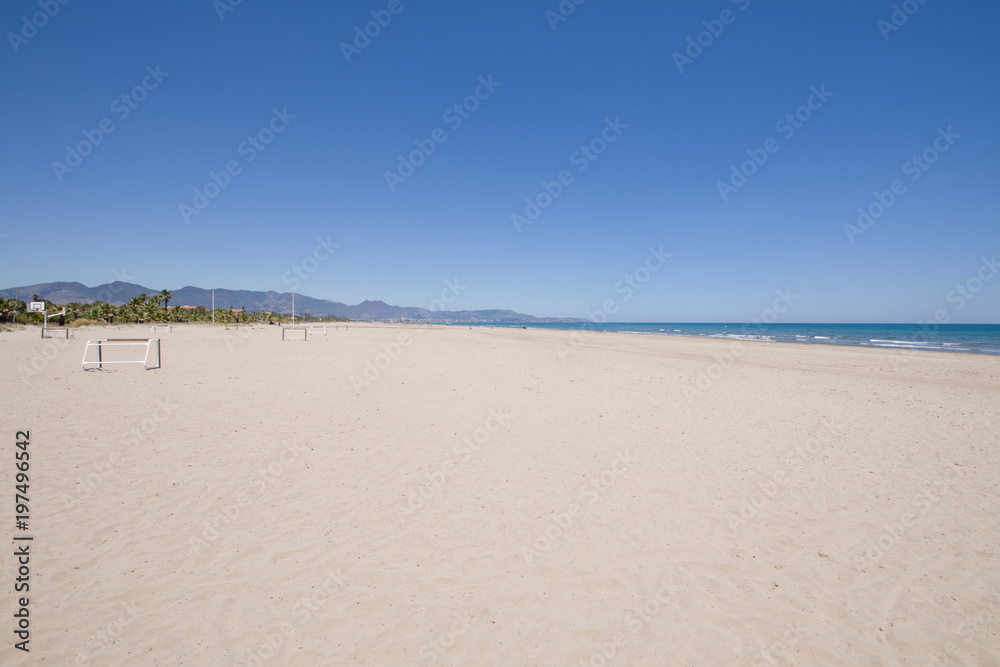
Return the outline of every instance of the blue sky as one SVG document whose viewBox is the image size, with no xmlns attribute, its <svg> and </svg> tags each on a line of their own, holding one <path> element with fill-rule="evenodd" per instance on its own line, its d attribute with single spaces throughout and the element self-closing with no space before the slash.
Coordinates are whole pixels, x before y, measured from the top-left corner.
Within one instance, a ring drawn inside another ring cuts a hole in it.
<svg viewBox="0 0 1000 667">
<path fill-rule="evenodd" d="M 11 0 L 0 9 L 0 104 L 4 119 L 0 131 L 0 287 L 70 279 L 93 285 L 123 277 L 155 289 L 200 286 L 297 292 L 354 304 L 368 298 L 426 308 L 455 279 L 462 288 L 449 309 L 508 308 L 539 316 L 584 316 L 612 300 L 617 321 L 746 321 L 773 303 L 775 291 L 789 289 L 798 298 L 781 322 L 916 322 L 944 308 L 953 322 L 1000 322 L 1000 279 L 985 281 L 959 311 L 947 296 L 1000 250 L 997 114 L 1000 92 L 1000 5 L 990 0 L 946 2 L 778 2 L 716 0 L 686 3 L 532 2 L 480 3 L 409 0 L 281 5 L 263 2 L 97 3 Z M 885 191 L 896 181 L 901 194 L 866 229 L 844 230 Z M 644 273 L 651 246 L 672 254 L 659 271 Z M 514 224 L 538 195 L 548 206 L 529 224 Z M 357 29 L 380 17 L 386 24 L 351 49 Z M 400 157 L 421 149 L 414 171 L 398 170 Z M 751 155 L 768 160 L 746 166 L 746 182 L 729 178 Z M 226 186 L 199 200 L 213 173 Z M 935 162 L 918 168 L 909 160 L 926 152 Z M 778 121 L 798 112 L 794 134 Z M 625 290 L 625 275 L 647 280 Z M 82 144 L 79 162 L 66 151 Z M 317 238 L 340 244 L 330 253 Z M 549 204 L 542 183 L 558 194 Z"/>
</svg>

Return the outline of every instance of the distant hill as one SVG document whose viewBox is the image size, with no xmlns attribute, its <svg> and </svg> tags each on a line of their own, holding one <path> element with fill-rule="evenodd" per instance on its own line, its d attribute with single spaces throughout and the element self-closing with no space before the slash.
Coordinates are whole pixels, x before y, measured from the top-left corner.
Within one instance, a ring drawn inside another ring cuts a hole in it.
<svg viewBox="0 0 1000 667">
<path fill-rule="evenodd" d="M 587 321 L 571 318 L 539 318 L 509 310 L 449 311 L 432 311 L 426 308 L 393 306 L 380 301 L 367 300 L 354 306 L 295 293 L 295 313 L 319 316 L 334 316 L 356 320 L 406 319 L 416 321 L 503 322 L 578 322 Z M 75 282 L 52 282 L 0 290 L 0 298 L 19 298 L 27 302 L 34 293 L 57 304 L 74 302 L 83 303 L 102 301 L 120 305 L 143 293 L 149 296 L 156 295 L 160 290 L 125 282 L 118 281 L 91 287 Z M 215 289 L 215 308 L 245 308 L 247 312 L 266 311 L 280 313 L 290 313 L 292 309 L 292 294 L 286 292 Z M 201 306 L 212 308 L 212 290 L 189 286 L 171 291 L 170 306 Z"/>
</svg>

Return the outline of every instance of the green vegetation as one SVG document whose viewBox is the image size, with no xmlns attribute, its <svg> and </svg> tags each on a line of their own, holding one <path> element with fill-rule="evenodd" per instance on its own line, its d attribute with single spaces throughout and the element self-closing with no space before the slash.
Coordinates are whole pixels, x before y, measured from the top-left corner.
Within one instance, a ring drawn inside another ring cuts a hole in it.
<svg viewBox="0 0 1000 667">
<path fill-rule="evenodd" d="M 192 308 L 179 306 L 167 307 L 172 297 L 170 290 L 163 290 L 154 296 L 140 295 L 120 306 L 100 301 L 88 304 L 74 302 L 65 304 L 66 312 L 64 319 L 66 325 L 82 325 L 96 322 L 109 324 L 211 322 L 213 318 L 211 309 L 200 306 Z M 291 315 L 268 312 L 239 312 L 230 307 L 215 310 L 215 322 L 221 324 L 244 323 L 291 324 Z M 31 324 L 40 324 L 45 320 L 40 313 L 28 313 L 24 300 L 0 299 L 0 322 Z M 304 313 L 295 315 L 296 322 L 345 322 L 350 320 L 333 316 L 317 317 Z M 45 300 L 47 311 L 51 313 L 62 309 L 63 305 Z M 50 327 L 54 320 L 50 315 Z"/>
</svg>

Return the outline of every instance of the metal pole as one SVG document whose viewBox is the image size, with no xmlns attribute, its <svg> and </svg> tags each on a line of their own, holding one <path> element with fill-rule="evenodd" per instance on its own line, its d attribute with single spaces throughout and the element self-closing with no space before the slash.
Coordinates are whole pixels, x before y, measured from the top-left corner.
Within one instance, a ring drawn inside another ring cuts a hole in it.
<svg viewBox="0 0 1000 667">
<path fill-rule="evenodd" d="M 294 296 L 294 292 L 292 292 L 292 324 L 294 327 L 295 321 L 295 313 Z"/>
<path fill-rule="evenodd" d="M 214 288 L 212 291 L 212 322 L 214 326 L 215 320 L 215 305 L 214 292 Z"/>
</svg>

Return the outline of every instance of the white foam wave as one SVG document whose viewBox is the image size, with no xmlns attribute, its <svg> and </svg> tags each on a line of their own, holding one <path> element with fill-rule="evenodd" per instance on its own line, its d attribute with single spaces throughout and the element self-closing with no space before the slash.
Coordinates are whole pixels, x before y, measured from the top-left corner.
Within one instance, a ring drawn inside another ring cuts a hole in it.
<svg viewBox="0 0 1000 667">
<path fill-rule="evenodd" d="M 910 347 L 915 347 L 936 348 L 945 345 L 959 345 L 956 343 L 948 343 L 924 342 L 917 341 L 895 340 L 870 339 L 870 342 L 877 345 L 890 345 Z"/>
<path fill-rule="evenodd" d="M 901 341 L 891 342 L 888 341 L 884 342 L 873 343 L 872 346 L 879 347 L 885 347 L 909 349 L 918 349 L 929 350 L 940 349 L 940 346 L 933 344 L 910 343 Z"/>
<path fill-rule="evenodd" d="M 741 340 L 752 340 L 774 342 L 774 336 L 741 334 L 714 334 L 709 337 Z"/>
</svg>

